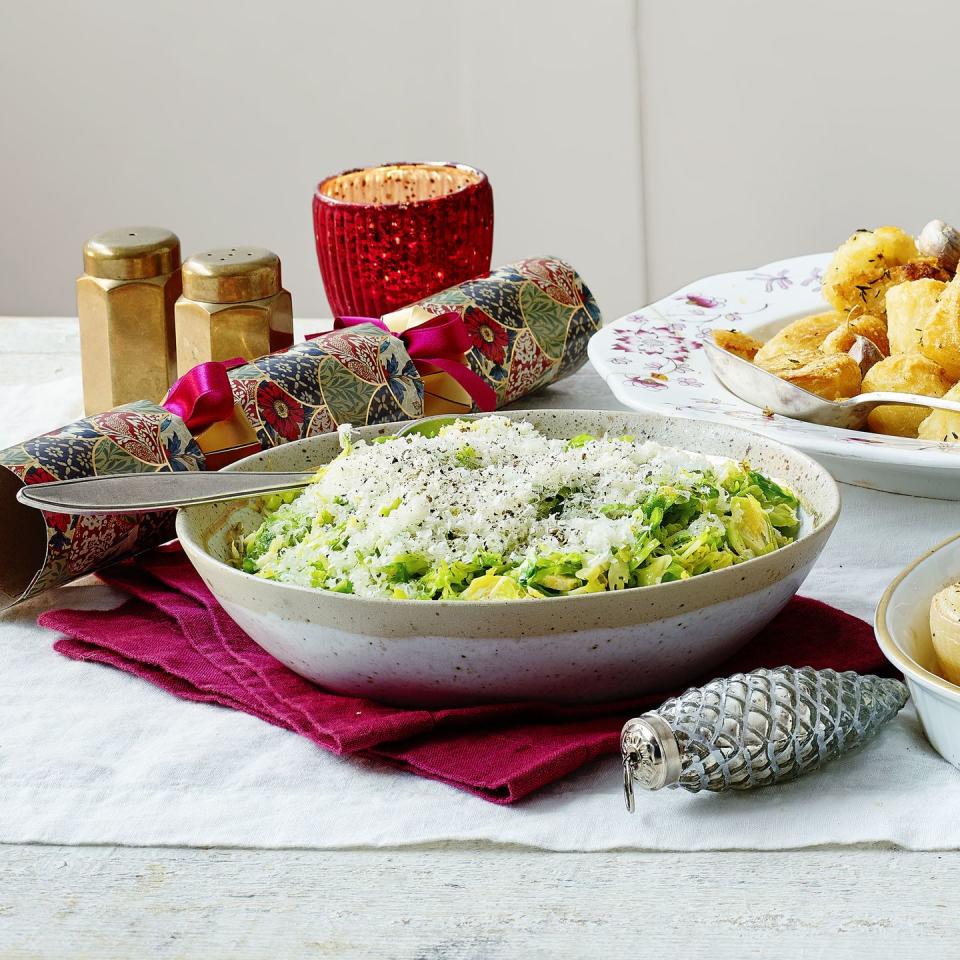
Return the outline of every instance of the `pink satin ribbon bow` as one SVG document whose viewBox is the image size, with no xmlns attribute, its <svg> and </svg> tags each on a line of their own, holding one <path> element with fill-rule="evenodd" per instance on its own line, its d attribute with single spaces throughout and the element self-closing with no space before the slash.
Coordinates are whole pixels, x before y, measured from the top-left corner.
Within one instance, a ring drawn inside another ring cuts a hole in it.
<svg viewBox="0 0 960 960">
<path fill-rule="evenodd" d="M 462 355 L 472 348 L 473 343 L 460 315 L 453 311 L 433 316 L 420 324 L 395 334 L 381 319 L 370 317 L 337 317 L 334 323 L 335 329 L 347 328 L 367 323 L 371 323 L 402 341 L 410 357 L 421 374 L 434 372 L 438 370 L 448 375 L 462 387 L 481 411 L 490 412 L 495 411 L 497 401 L 496 392 L 483 379 L 464 364 Z"/>
<path fill-rule="evenodd" d="M 485 381 L 462 363 L 462 357 L 472 346 L 471 339 L 460 315 L 453 311 L 431 317 L 422 323 L 397 334 L 393 333 L 381 319 L 369 317 L 338 317 L 334 324 L 336 330 L 371 323 L 403 342 L 408 354 L 421 374 L 442 371 L 456 381 L 466 392 L 481 411 L 490 412 L 496 409 L 496 393 Z M 202 363 L 194 367 L 172 385 L 161 406 L 182 419 L 191 433 L 197 434 L 215 423 L 227 420 L 232 414 L 235 402 L 227 371 L 247 362 L 240 357 L 225 361 L 214 361 Z M 306 339 L 322 338 L 325 334 L 311 334 Z"/>
<path fill-rule="evenodd" d="M 172 385 L 161 405 L 170 412 L 179 417 L 194 435 L 216 423 L 229 419 L 233 412 L 235 402 L 227 371 L 246 362 L 243 358 L 234 358 L 227 361 L 214 361 L 202 363 L 194 367 Z"/>
</svg>

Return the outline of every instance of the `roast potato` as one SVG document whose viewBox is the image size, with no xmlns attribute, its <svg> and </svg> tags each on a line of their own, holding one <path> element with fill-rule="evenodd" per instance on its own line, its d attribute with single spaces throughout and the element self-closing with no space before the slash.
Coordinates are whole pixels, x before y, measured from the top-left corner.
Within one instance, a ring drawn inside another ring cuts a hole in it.
<svg viewBox="0 0 960 960">
<path fill-rule="evenodd" d="M 783 366 L 785 361 L 801 360 L 819 352 L 821 346 L 826 337 L 847 321 L 847 312 L 830 311 L 804 317 L 792 322 L 778 332 L 757 351 L 754 361 L 757 365 L 775 372 L 773 368 Z"/>
<path fill-rule="evenodd" d="M 923 355 L 941 366 L 952 380 L 960 380 L 960 274 L 942 290 L 922 329 L 920 339 L 920 350 Z"/>
<path fill-rule="evenodd" d="M 937 279 L 925 278 L 900 283 L 889 288 L 886 295 L 887 331 L 890 354 L 921 352 L 921 334 L 924 326 L 932 314 L 937 301 L 947 284 Z"/>
<path fill-rule="evenodd" d="M 932 410 L 930 414 L 919 424 L 918 435 L 919 439 L 955 443 L 960 442 L 960 414 L 951 413 L 944 411 Z M 960 401 L 960 383 L 953 386 L 942 396 L 946 399 Z"/>
<path fill-rule="evenodd" d="M 842 399 L 857 395 L 861 386 L 861 371 L 858 363 L 851 357 L 844 353 L 825 355 L 818 352 L 807 352 L 794 356 L 781 358 L 781 362 L 768 365 L 763 368 L 785 380 L 829 400 Z"/>
<path fill-rule="evenodd" d="M 920 353 L 904 353 L 891 356 L 874 365 L 863 378 L 862 389 L 864 393 L 885 391 L 920 394 L 925 396 L 942 397 L 953 384 L 940 366 Z M 920 423 L 931 413 L 930 408 L 888 405 L 881 405 L 874 409 L 868 417 L 868 426 L 873 432 L 916 438 Z"/>
<path fill-rule="evenodd" d="M 945 269 L 940 261 L 933 257 L 920 257 L 898 266 L 893 267 L 890 271 L 890 277 L 891 285 L 922 279 L 934 279 L 944 282 L 949 282 L 953 275 Z"/>
<path fill-rule="evenodd" d="M 734 330 L 720 330 L 713 330 L 713 341 L 722 349 L 746 360 L 753 361 L 759 349 L 763 347 L 763 342 L 747 334 Z"/>
<path fill-rule="evenodd" d="M 867 312 L 885 318 L 885 291 L 892 283 L 891 270 L 919 257 L 914 239 L 898 227 L 886 226 L 872 230 L 859 230 L 838 248 L 825 271 L 822 283 L 823 295 L 834 308 L 844 312 L 858 306 Z"/>
<path fill-rule="evenodd" d="M 857 335 L 862 336 L 872 341 L 885 356 L 890 355 L 890 346 L 888 341 L 887 324 L 883 319 L 870 314 L 853 314 L 850 319 L 830 333 L 824 340 L 820 349 L 823 354 L 847 353 L 853 346 Z"/>
</svg>

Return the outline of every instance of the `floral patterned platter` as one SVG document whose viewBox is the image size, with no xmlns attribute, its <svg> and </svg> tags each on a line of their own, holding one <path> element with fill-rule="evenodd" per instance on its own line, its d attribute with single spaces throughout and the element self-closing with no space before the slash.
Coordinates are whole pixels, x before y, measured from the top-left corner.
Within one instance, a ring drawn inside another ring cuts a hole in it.
<svg viewBox="0 0 960 960">
<path fill-rule="evenodd" d="M 830 308 L 820 295 L 820 278 L 831 254 L 816 254 L 777 262 L 752 270 L 704 278 L 649 306 L 605 326 L 589 341 L 589 357 L 618 400 L 629 407 L 697 420 L 739 424 L 761 435 L 782 441 L 815 457 L 840 481 L 878 490 L 943 499 L 960 499 L 960 444 L 937 443 L 834 428 L 767 414 L 728 392 L 714 377 L 703 348 L 703 339 L 714 328 L 736 328 L 764 340 L 793 319 Z"/>
</svg>

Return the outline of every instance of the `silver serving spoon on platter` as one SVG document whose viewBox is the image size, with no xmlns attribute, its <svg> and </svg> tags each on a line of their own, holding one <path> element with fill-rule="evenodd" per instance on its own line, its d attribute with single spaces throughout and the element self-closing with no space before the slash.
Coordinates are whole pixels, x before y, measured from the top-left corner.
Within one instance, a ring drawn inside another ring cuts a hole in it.
<svg viewBox="0 0 960 960">
<path fill-rule="evenodd" d="M 202 472 L 186 471 L 106 475 L 28 485 L 18 490 L 17 499 L 23 504 L 53 513 L 78 514 L 141 513 L 240 498 L 265 496 L 308 486 L 316 472 Z M 397 436 L 413 433 L 433 436 L 445 425 L 472 415 L 442 415 L 409 422 L 397 432 Z"/>
<path fill-rule="evenodd" d="M 871 392 L 847 399 L 834 401 L 824 399 L 761 368 L 750 362 L 723 349 L 706 337 L 704 343 L 707 358 L 716 377 L 723 386 L 737 397 L 767 412 L 802 421 L 860 431 L 866 424 L 868 415 L 875 407 L 886 404 L 925 407 L 960 414 L 960 402 L 914 394 L 891 392 Z M 883 356 L 869 340 L 857 336 L 857 342 L 851 351 L 864 373 Z"/>
</svg>

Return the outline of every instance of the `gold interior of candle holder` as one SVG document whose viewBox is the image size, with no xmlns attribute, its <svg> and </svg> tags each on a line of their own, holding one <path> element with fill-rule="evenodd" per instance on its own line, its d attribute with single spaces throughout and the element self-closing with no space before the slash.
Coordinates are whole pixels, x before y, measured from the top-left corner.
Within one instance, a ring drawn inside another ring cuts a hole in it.
<svg viewBox="0 0 960 960">
<path fill-rule="evenodd" d="M 411 163 L 382 166 L 349 172 L 326 180 L 319 187 L 320 195 L 349 203 L 383 205 L 410 203 L 433 199 L 455 193 L 481 181 L 483 176 L 479 171 L 452 165 Z"/>
</svg>

